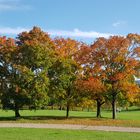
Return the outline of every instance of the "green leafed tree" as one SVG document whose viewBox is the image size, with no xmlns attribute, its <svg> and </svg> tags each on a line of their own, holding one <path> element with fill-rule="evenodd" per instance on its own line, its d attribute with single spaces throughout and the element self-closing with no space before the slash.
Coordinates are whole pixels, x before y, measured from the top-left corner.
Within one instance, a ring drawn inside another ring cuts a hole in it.
<svg viewBox="0 0 140 140">
<path fill-rule="evenodd" d="M 0 40 L 0 70 L 1 76 L 0 74 L 1 92 L 1 102 L 3 106 L 3 109 L 13 109 L 15 112 L 15 116 L 18 117 L 20 116 L 19 112 L 19 108 L 26 104 L 29 101 L 26 95 L 25 89 L 24 91 L 22 87 L 24 85 L 19 83 L 21 80 L 21 76 L 24 77 L 25 75 L 25 67 L 22 67 L 22 72 L 18 70 L 16 66 L 16 62 L 14 61 L 17 55 L 16 53 L 17 49 L 17 45 L 15 44 L 15 40 L 11 39 L 12 38 L 7 39 L 6 37 L 1 37 Z M 28 81 L 28 79 L 25 80 Z M 20 93 L 19 91 L 20 89 Z"/>
<path fill-rule="evenodd" d="M 50 69 L 49 74 L 51 78 L 51 84 L 50 89 L 51 95 L 49 96 L 55 96 L 55 98 L 59 101 L 57 102 L 62 102 L 65 104 L 66 108 L 66 116 L 68 119 L 69 115 L 69 111 L 71 106 L 74 102 L 76 94 L 75 95 L 74 86 L 74 81 L 76 80 L 79 70 L 79 66 L 77 62 L 76 62 L 74 58 L 77 51 L 78 51 L 79 43 L 76 41 L 71 39 L 57 38 L 53 41 L 55 42 L 57 57 L 57 59 Z"/>
<path fill-rule="evenodd" d="M 17 42 L 19 49 L 18 55 L 17 64 L 22 65 L 27 67 L 32 74 L 32 79 L 29 85 L 31 98 L 31 104 L 35 107 L 39 107 L 44 106 L 45 103 L 47 103 L 46 101 L 48 98 L 47 94 L 49 89 L 49 83 L 48 70 L 51 66 L 55 60 L 55 54 L 54 49 L 55 49 L 53 41 L 50 38 L 48 34 L 44 32 L 38 27 L 33 27 L 33 29 L 28 32 L 24 32 L 20 34 L 19 35 L 17 38 Z"/>
<path fill-rule="evenodd" d="M 15 116 L 20 118 L 19 109 L 22 108 L 24 104 L 25 105 L 29 106 L 31 108 L 35 108 L 44 106 L 47 102 L 48 98 L 47 92 L 48 94 L 49 81 L 48 74 L 48 70 L 49 68 L 52 64 L 55 58 L 54 47 L 53 41 L 52 41 L 47 33 L 43 32 L 40 28 L 36 27 L 34 27 L 31 31 L 27 32 L 23 32 L 19 34 L 15 43 L 9 46 L 7 45 L 10 45 L 6 43 L 10 40 L 6 40 L 5 47 L 1 46 L 1 50 L 3 49 L 9 53 L 4 53 L 4 58 L 6 59 L 7 69 L 7 74 L 5 71 L 3 79 L 6 81 L 6 86 L 8 90 L 7 92 L 6 89 L 4 94 L 2 94 L 2 99 L 3 107 L 6 108 L 11 108 L 15 110 Z M 4 67 L 4 64 L 1 65 Z"/>
</svg>

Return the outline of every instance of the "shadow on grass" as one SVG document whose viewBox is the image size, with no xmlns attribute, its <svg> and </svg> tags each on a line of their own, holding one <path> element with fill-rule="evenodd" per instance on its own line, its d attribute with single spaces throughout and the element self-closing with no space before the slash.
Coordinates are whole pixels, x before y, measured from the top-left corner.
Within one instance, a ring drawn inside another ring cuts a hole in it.
<svg viewBox="0 0 140 140">
<path fill-rule="evenodd" d="M 105 119 L 111 119 L 106 117 L 96 118 L 95 116 L 91 117 L 85 117 L 87 116 L 81 117 L 78 116 L 78 117 L 73 116 L 75 117 L 71 116 L 68 118 L 67 118 L 64 116 L 21 116 L 20 118 L 16 118 L 13 116 L 9 116 L 11 117 L 0 117 L 0 122 L 3 121 L 14 121 L 22 119 L 25 120 L 29 120 L 33 121 L 38 120 L 38 121 L 45 120 L 65 120 L 70 119 L 68 120 L 75 119 L 89 119 L 93 120 L 91 119 L 96 120 L 94 119 L 98 120 Z"/>
<path fill-rule="evenodd" d="M 125 110 L 121 110 L 124 112 L 131 112 L 136 111 L 140 111 L 140 109 L 138 107 L 137 109 L 133 109 Z"/>
<path fill-rule="evenodd" d="M 18 120 L 13 116 L 10 116 L 6 117 L 0 117 L 0 121 L 13 121 Z"/>
</svg>

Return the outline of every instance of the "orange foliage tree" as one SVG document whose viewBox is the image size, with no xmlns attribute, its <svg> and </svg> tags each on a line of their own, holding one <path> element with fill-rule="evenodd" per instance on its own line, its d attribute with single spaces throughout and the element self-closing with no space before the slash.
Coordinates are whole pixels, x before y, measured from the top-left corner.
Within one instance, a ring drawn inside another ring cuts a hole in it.
<svg viewBox="0 0 140 140">
<path fill-rule="evenodd" d="M 77 91 L 79 91 L 81 98 L 84 98 L 85 97 L 88 102 L 89 99 L 89 101 L 93 100 L 94 101 L 95 99 L 97 107 L 97 112 L 96 117 L 99 117 L 97 118 L 101 117 L 101 107 L 105 102 L 105 97 L 104 99 L 106 91 L 104 84 L 97 78 L 90 76 L 92 77 L 86 78 L 83 79 L 82 77 L 81 79 L 76 81 L 75 83 Z"/>
<path fill-rule="evenodd" d="M 93 65 L 94 69 L 98 71 L 98 75 L 106 85 L 108 94 L 107 98 L 111 101 L 112 107 L 112 118 L 115 119 L 116 117 L 116 103 L 118 94 L 119 94 L 125 91 L 125 93 L 128 92 L 124 89 L 127 89 L 128 85 L 123 83 L 129 83 L 129 86 L 133 84 L 133 88 L 134 87 L 138 86 L 133 82 L 132 84 L 132 80 L 130 80 L 135 73 L 139 63 L 139 59 L 137 59 L 139 56 L 139 51 L 140 49 L 138 40 L 134 39 L 134 35 L 128 35 L 127 37 L 113 36 L 108 39 L 102 38 L 98 38 L 95 42 L 91 47 L 92 51 L 90 53 L 90 61 L 89 63 Z M 139 38 L 139 36 L 136 37 Z M 130 90 L 129 93 L 131 92 Z"/>
</svg>

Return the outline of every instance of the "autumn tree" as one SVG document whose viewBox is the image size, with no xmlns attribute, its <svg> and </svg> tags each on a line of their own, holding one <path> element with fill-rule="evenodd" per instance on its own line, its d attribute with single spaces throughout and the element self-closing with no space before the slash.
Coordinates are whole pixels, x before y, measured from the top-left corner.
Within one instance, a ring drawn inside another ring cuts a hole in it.
<svg viewBox="0 0 140 140">
<path fill-rule="evenodd" d="M 86 100 L 90 102 L 92 99 L 92 101 L 96 101 L 97 111 L 96 117 L 99 118 L 101 117 L 101 107 L 105 102 L 105 95 L 106 91 L 105 87 L 102 82 L 101 80 L 100 82 L 100 80 L 96 78 L 91 76 L 92 77 L 86 78 L 83 79 L 82 77 L 81 79 L 76 81 L 76 88 L 80 93 L 79 97 L 80 96 L 84 98 L 86 98 Z"/>
<path fill-rule="evenodd" d="M 136 70 L 136 68 L 138 65 L 139 49 L 138 44 L 139 46 L 139 42 L 135 42 L 137 41 L 133 39 L 133 34 L 130 38 L 130 35 L 127 37 L 113 36 L 108 39 L 102 38 L 97 39 L 93 45 L 91 45 L 91 48 L 92 50 L 90 54 L 91 58 L 89 63 L 93 64 L 93 67 L 98 70 L 98 76 L 100 76 L 105 84 L 107 88 L 108 94 L 108 98 L 111 102 L 112 106 L 112 118 L 115 119 L 116 117 L 116 106 L 117 96 L 121 93 L 126 93 L 124 89 L 126 89 L 127 86 L 128 88 L 128 84 L 124 84 L 124 83 L 128 83 L 131 84 L 131 82 L 136 88 L 136 84 L 132 83 L 132 81 L 130 80 L 133 75 L 135 74 Z M 138 38 L 140 37 L 138 36 L 137 36 Z"/>
<path fill-rule="evenodd" d="M 55 62 L 52 66 L 49 72 L 50 77 L 51 81 L 51 85 L 50 87 L 51 95 L 49 96 L 54 96 L 57 98 L 58 102 L 65 102 L 66 106 L 66 115 L 67 119 L 69 117 L 69 113 L 70 107 L 75 99 L 76 99 L 75 97 L 74 85 L 74 81 L 75 81 L 78 74 L 79 68 L 79 66 L 75 60 L 74 57 L 78 49 L 79 45 L 80 44 L 76 41 L 68 38 L 69 39 L 60 38 L 56 38 L 54 39 L 55 45 L 56 48 L 55 48 L 57 56 L 57 60 Z"/>
<path fill-rule="evenodd" d="M 86 94 L 81 96 L 87 96 L 89 100 L 90 103 L 90 100 L 95 100 L 97 105 L 97 117 L 101 117 L 101 107 L 105 102 L 105 96 L 106 90 L 103 82 L 101 77 L 99 76 L 98 71 L 99 73 L 98 69 L 95 68 L 94 65 L 92 58 L 90 54 L 91 54 L 92 50 L 90 46 L 86 44 L 82 44 L 82 45 L 78 53 L 77 54 L 76 58 L 78 62 L 82 67 L 82 74 L 80 80 L 77 81 L 77 87 L 82 93 L 80 94 Z"/>
</svg>

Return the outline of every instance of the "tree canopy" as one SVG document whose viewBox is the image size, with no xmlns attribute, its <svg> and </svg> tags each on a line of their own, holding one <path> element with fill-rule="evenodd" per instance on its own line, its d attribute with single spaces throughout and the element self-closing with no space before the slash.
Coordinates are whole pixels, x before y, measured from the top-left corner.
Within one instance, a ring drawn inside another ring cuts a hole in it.
<svg viewBox="0 0 140 140">
<path fill-rule="evenodd" d="M 140 64 L 140 35 L 136 34 L 129 34 L 126 36 L 112 36 L 108 38 L 98 38 L 90 45 L 85 44 L 87 43 L 79 42 L 70 38 L 60 38 L 62 37 L 52 38 L 38 27 L 34 27 L 29 31 L 20 33 L 16 39 L 0 37 L 0 98 L 3 109 L 14 109 L 16 117 L 20 117 L 19 111 L 23 106 L 27 106 L 31 109 L 41 108 L 54 103 L 60 106 L 64 106 L 66 110 L 66 117 L 69 117 L 69 111 L 72 106 L 76 106 L 81 104 L 85 104 L 91 105 L 96 100 L 97 112 L 97 117 L 101 117 L 101 106 L 105 103 L 109 101 L 112 107 L 112 118 L 116 119 L 116 102 L 122 104 L 126 101 L 132 103 L 139 103 L 140 99 L 140 93 L 139 86 L 135 81 L 135 76 L 139 76 Z"/>
</svg>

